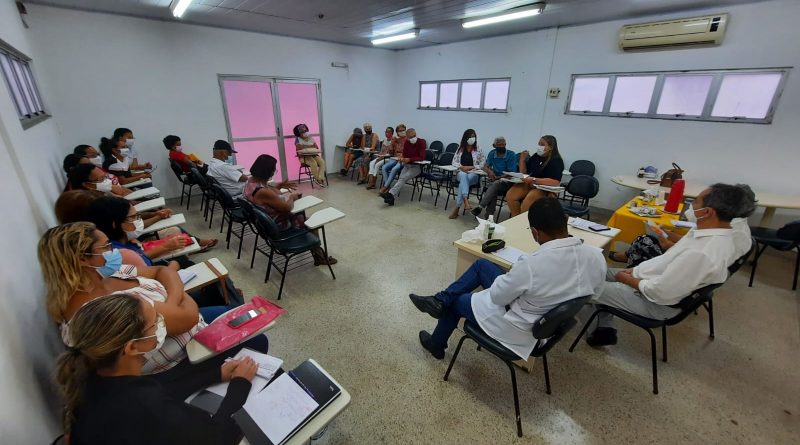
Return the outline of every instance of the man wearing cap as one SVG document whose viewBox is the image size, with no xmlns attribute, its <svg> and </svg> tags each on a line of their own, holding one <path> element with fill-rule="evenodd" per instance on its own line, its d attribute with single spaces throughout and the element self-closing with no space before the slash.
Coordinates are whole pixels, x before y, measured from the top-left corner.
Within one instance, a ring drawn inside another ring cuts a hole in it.
<svg viewBox="0 0 800 445">
<path fill-rule="evenodd" d="M 215 179 L 220 185 L 224 189 L 234 198 L 241 196 L 248 177 L 241 172 L 233 165 L 226 162 L 230 157 L 232 153 L 237 153 L 226 140 L 218 140 L 214 143 L 213 150 L 213 157 L 208 164 L 208 175 Z"/>
</svg>

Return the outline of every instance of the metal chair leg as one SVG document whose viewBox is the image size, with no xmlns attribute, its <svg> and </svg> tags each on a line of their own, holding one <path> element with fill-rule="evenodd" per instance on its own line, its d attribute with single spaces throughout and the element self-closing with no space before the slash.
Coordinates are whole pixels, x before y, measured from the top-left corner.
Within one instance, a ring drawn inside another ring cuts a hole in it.
<svg viewBox="0 0 800 445">
<path fill-rule="evenodd" d="M 752 266 L 750 278 L 749 282 L 748 287 L 752 287 L 753 282 L 758 262 L 758 260 L 761 255 L 766 249 L 768 246 L 765 244 L 762 248 L 757 250 L 756 254 L 752 263 Z"/>
<path fill-rule="evenodd" d="M 546 392 L 548 395 L 551 394 L 551 385 L 549 375 L 549 371 L 547 361 L 546 354 L 543 354 L 542 357 L 543 366 L 544 370 L 544 374 L 546 386 Z"/>
<path fill-rule="evenodd" d="M 268 262 L 268 266 L 265 279 L 264 282 L 266 283 L 269 279 L 271 272 L 271 271 L 273 264 L 274 251 L 271 248 Z"/>
<path fill-rule="evenodd" d="M 651 330 L 645 328 L 646 332 L 649 334 L 651 343 L 651 359 L 652 363 L 653 385 L 653 393 L 658 394 L 657 366 L 657 360 L 656 341 L 655 336 Z"/>
<path fill-rule="evenodd" d="M 663 362 L 667 362 L 667 329 L 666 325 L 662 325 L 662 360 Z"/>
<path fill-rule="evenodd" d="M 181 180 L 182 184 L 181 197 L 180 202 L 180 206 L 182 206 L 183 200 L 183 198 L 185 194 L 185 189 L 186 183 L 182 181 Z"/>
<path fill-rule="evenodd" d="M 254 262 L 256 254 L 258 250 L 258 242 L 259 236 L 257 233 L 255 236 L 253 248 L 253 252 L 251 258 L 250 268 L 252 269 L 254 266 Z"/>
<path fill-rule="evenodd" d="M 512 386 L 515 409 L 515 417 L 517 428 L 517 434 L 518 438 L 523 436 L 522 430 L 520 409 L 519 404 L 519 400 L 517 388 L 516 376 L 514 366 L 512 362 L 508 361 L 504 361 L 508 367 L 511 373 Z"/>
<path fill-rule="evenodd" d="M 462 336 L 452 357 L 443 379 L 445 381 L 447 381 L 450 373 L 454 364 L 459 353 L 463 343 L 468 337 L 469 336 L 466 335 Z"/>
<path fill-rule="evenodd" d="M 707 304 L 706 309 L 708 313 L 709 321 L 709 337 L 712 341 L 715 337 L 714 325 L 713 308 L 713 300 L 709 299 L 708 303 Z"/>
<path fill-rule="evenodd" d="M 588 328 L 594 320 L 600 313 L 606 311 L 599 310 L 595 310 L 583 327 L 580 332 L 571 345 L 568 352 L 572 352 L 579 341 L 581 339 L 588 329 Z"/>
<path fill-rule="evenodd" d="M 793 285 L 792 290 L 796 290 L 797 289 L 798 277 L 798 272 L 800 269 L 800 247 L 797 248 L 796 262 L 794 274 Z"/>
<path fill-rule="evenodd" d="M 287 256 L 286 258 L 285 256 L 285 261 L 280 284 L 277 300 L 280 300 L 282 296 L 282 290 L 284 286 L 288 266 L 291 256 Z"/>
<path fill-rule="evenodd" d="M 237 257 L 237 259 L 241 259 L 242 246 L 244 239 L 244 230 L 245 226 L 244 223 L 241 223 L 241 228 L 239 236 L 239 241 L 240 239 Z"/>
</svg>

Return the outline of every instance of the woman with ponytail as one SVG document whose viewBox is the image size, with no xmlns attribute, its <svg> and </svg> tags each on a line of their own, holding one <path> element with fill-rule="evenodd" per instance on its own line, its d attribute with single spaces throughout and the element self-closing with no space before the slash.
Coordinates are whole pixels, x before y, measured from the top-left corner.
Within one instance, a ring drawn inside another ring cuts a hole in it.
<svg viewBox="0 0 800 445">
<path fill-rule="evenodd" d="M 63 423 L 71 445 L 142 443 L 154 445 L 182 443 L 201 444 L 237 444 L 241 439 L 242 433 L 230 416 L 245 403 L 257 365 L 251 358 L 229 361 L 218 367 L 217 373 L 223 381 L 229 381 L 228 391 L 219 408 L 213 416 L 172 396 L 155 380 L 141 374 L 147 357 L 158 353 L 167 335 L 164 317 L 155 308 L 152 301 L 125 293 L 94 300 L 82 306 L 73 317 L 70 338 L 71 347 L 58 358 L 56 380 L 64 400 Z M 196 386 L 196 382 L 187 379 L 175 385 Z"/>
<path fill-rule="evenodd" d="M 148 169 L 152 168 L 151 163 L 139 164 L 137 160 L 128 156 L 130 149 L 126 145 L 126 140 L 124 136 L 115 134 L 110 139 L 103 137 L 100 142 L 99 147 L 104 157 L 102 168 L 119 176 L 129 177 L 132 175 L 131 170 L 144 169 Z"/>
</svg>

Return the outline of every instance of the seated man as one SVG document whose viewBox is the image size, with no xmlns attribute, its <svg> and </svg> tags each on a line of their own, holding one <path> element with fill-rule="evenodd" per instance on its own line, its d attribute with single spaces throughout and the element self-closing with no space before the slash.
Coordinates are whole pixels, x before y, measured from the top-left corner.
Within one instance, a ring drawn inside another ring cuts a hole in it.
<svg viewBox="0 0 800 445">
<path fill-rule="evenodd" d="M 478 260 L 456 281 L 443 291 L 433 296 L 410 295 L 413 305 L 439 320 L 432 335 L 425 331 L 419 333 L 420 342 L 435 358 L 442 359 L 450 336 L 461 318 L 477 323 L 487 334 L 524 359 L 528 358 L 536 343 L 532 330 L 534 324 L 547 312 L 561 303 L 584 296 L 595 294 L 601 290 L 606 269 L 606 262 L 600 249 L 583 244 L 580 238 L 568 236 L 567 219 L 557 198 L 538 199 L 527 213 L 532 235 L 541 246 L 536 252 L 522 257 L 506 274 L 500 267 L 485 259 Z M 484 290 L 471 294 L 479 286 L 483 286 Z"/>
<path fill-rule="evenodd" d="M 404 165 L 397 181 L 391 189 L 384 193 L 380 194 L 386 204 L 393 207 L 395 199 L 403 185 L 410 179 L 414 178 L 421 173 L 421 165 L 414 163 L 425 160 L 425 152 L 427 145 L 425 140 L 417 137 L 415 128 L 408 128 L 406 131 L 406 139 L 403 146 L 402 156 L 397 159 L 398 163 Z"/>
<path fill-rule="evenodd" d="M 697 224 L 697 228 L 691 230 L 663 254 L 628 269 L 609 269 L 603 290 L 592 298 L 592 302 L 617 308 L 652 319 L 670 319 L 681 311 L 675 306 L 693 291 L 708 285 L 722 283 L 728 278 L 728 268 L 740 256 L 737 239 L 730 223 L 735 216 L 746 214 L 754 205 L 754 196 L 748 187 L 739 185 L 714 184 L 699 194 L 685 213 L 688 220 Z M 613 316 L 604 313 L 597 316 L 597 327 L 586 340 L 589 345 L 595 347 L 617 344 L 617 332 L 612 326 Z"/>
<path fill-rule="evenodd" d="M 237 153 L 226 140 L 218 140 L 214 143 L 213 152 L 213 158 L 208 165 L 208 175 L 217 180 L 222 188 L 228 192 L 234 199 L 242 195 L 243 190 L 248 177 L 245 175 L 233 165 L 226 162 L 230 157 L 232 153 Z"/>
<path fill-rule="evenodd" d="M 483 168 L 492 183 L 484 193 L 478 206 L 473 208 L 471 211 L 473 215 L 478 216 L 485 210 L 484 218 L 494 214 L 497 198 L 497 196 L 506 194 L 513 184 L 512 183 L 500 180 L 504 171 L 509 172 L 518 172 L 518 163 L 517 156 L 514 151 L 506 149 L 506 139 L 502 136 L 494 138 L 493 149 L 489 153 L 484 164 Z"/>
</svg>

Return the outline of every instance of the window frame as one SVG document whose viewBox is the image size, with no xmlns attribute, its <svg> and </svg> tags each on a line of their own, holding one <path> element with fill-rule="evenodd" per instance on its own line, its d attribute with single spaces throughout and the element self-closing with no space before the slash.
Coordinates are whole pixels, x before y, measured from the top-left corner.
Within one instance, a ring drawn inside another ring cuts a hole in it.
<svg viewBox="0 0 800 445">
<path fill-rule="evenodd" d="M 666 120 L 686 120 L 691 121 L 771 124 L 780 98 L 783 92 L 789 74 L 793 67 L 765 67 L 760 68 L 725 69 L 709 70 L 650 71 L 615 73 L 598 73 L 572 74 L 570 78 L 570 86 L 565 105 L 564 114 L 572 115 L 659 119 Z M 731 74 L 749 74 L 780 74 L 781 78 L 776 87 L 767 112 L 764 118 L 732 117 L 710 116 L 717 100 L 724 76 Z M 662 96 L 665 77 L 678 75 L 712 75 L 712 80 L 707 93 L 702 111 L 699 116 L 657 114 L 657 110 Z M 618 77 L 654 76 L 655 74 L 656 79 L 647 113 L 610 112 L 610 107 Z M 576 78 L 595 78 L 603 77 L 609 79 L 603 110 L 598 112 L 586 112 L 569 110 L 574 92 Z"/>
<path fill-rule="evenodd" d="M 509 104 L 511 92 L 511 77 L 502 77 L 500 78 L 459 79 L 439 80 L 429 80 L 419 81 L 417 110 L 424 110 L 455 111 L 470 112 L 503 113 L 509 113 Z M 498 81 L 504 81 L 508 83 L 508 87 L 506 95 L 506 107 L 502 109 L 490 109 L 484 108 L 486 96 L 486 86 L 487 82 L 495 82 Z M 480 106 L 477 108 L 461 108 L 462 96 L 462 87 L 463 83 L 481 83 L 481 91 Z M 458 89 L 455 107 L 443 107 L 439 106 L 441 95 L 441 84 L 458 83 Z M 421 102 L 422 98 L 422 85 L 436 85 L 437 94 L 435 107 L 422 106 Z"/>
<path fill-rule="evenodd" d="M 15 107 L 22 128 L 26 130 L 51 117 L 43 100 L 34 75 L 32 66 L 32 59 L 4 41 L 0 39 L 0 54 L 8 60 L 10 74 L 0 69 L 0 75 L 4 80 L 9 96 Z M 21 101 L 16 98 L 15 91 L 19 92 L 22 96 Z M 17 64 L 21 73 L 16 69 Z M 12 82 L 16 88 L 12 87 Z"/>
</svg>

